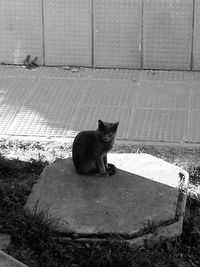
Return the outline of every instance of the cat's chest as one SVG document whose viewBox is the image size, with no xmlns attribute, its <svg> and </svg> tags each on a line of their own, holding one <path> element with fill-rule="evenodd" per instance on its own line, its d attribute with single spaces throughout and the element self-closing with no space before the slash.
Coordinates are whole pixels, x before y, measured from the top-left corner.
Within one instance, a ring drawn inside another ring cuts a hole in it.
<svg viewBox="0 0 200 267">
<path fill-rule="evenodd" d="M 105 154 L 109 152 L 113 147 L 113 142 L 108 142 L 110 143 L 106 143 L 100 144 L 100 146 L 98 148 L 98 152 L 101 154 Z"/>
</svg>

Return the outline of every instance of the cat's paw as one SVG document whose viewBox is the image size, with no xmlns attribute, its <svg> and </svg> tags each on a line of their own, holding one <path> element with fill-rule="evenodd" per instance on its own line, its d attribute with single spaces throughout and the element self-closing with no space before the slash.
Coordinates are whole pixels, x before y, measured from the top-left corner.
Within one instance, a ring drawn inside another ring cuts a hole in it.
<svg viewBox="0 0 200 267">
<path fill-rule="evenodd" d="M 115 165 L 110 163 L 108 163 L 108 166 L 107 171 L 106 169 L 108 175 L 110 176 L 115 174 L 116 173 L 116 169 L 117 169 Z"/>
</svg>

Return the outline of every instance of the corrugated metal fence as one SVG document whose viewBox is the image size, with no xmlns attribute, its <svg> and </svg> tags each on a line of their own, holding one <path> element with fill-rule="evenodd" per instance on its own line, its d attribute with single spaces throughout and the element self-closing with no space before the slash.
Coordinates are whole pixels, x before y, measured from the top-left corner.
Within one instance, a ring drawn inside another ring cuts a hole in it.
<svg viewBox="0 0 200 267">
<path fill-rule="evenodd" d="M 38 60 L 41 65 L 69 65 L 95 67 L 131 68 L 144 69 L 163 69 L 200 70 L 200 0 L 0 0 L 0 62 L 11 64 L 22 64 L 25 57 L 29 54 L 33 57 L 38 56 Z"/>
</svg>

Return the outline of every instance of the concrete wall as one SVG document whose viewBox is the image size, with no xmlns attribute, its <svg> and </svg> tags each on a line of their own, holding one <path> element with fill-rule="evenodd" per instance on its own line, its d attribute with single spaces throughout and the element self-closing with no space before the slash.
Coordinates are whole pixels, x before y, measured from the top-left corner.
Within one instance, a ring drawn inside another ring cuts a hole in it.
<svg viewBox="0 0 200 267">
<path fill-rule="evenodd" d="M 149 69 L 159 69 L 200 70 L 200 0 L 0 0 L 0 32 L 1 36 L 0 45 L 0 63 L 17 64 L 22 64 L 25 58 L 29 53 L 33 57 L 38 56 L 40 65 L 69 65 L 93 67 L 103 67 Z"/>
</svg>

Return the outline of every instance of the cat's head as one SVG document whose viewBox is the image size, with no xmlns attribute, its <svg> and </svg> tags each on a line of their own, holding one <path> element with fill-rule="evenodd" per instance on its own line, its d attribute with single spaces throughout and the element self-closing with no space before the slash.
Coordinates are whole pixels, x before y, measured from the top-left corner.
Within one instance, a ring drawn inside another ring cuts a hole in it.
<svg viewBox="0 0 200 267">
<path fill-rule="evenodd" d="M 100 120 L 98 120 L 98 132 L 100 137 L 102 141 L 107 142 L 108 142 L 115 138 L 115 134 L 116 135 L 119 122 L 115 123 L 112 123 L 104 122 Z"/>
</svg>

